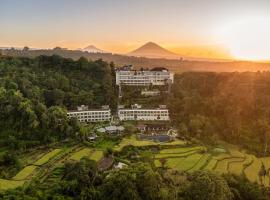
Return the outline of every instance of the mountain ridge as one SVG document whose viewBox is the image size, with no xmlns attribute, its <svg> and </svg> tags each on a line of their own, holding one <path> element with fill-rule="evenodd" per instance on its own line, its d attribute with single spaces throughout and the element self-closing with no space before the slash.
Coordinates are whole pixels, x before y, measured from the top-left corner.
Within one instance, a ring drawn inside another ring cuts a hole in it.
<svg viewBox="0 0 270 200">
<path fill-rule="evenodd" d="M 88 46 L 82 49 L 77 49 L 81 51 L 86 51 L 90 53 L 109 53 L 106 51 L 98 48 L 94 45 L 88 45 Z"/>
<path fill-rule="evenodd" d="M 131 56 L 139 57 L 154 58 L 159 58 L 176 59 L 180 59 L 182 56 L 168 50 L 157 44 L 153 42 L 148 42 L 146 43 L 140 47 L 126 54 L 126 55 Z"/>
</svg>

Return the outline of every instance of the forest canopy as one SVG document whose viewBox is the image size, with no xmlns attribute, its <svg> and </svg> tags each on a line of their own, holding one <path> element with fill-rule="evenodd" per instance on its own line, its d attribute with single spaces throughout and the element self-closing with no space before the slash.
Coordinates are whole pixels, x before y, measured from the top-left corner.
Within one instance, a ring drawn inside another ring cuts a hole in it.
<svg viewBox="0 0 270 200">
<path fill-rule="evenodd" d="M 230 142 L 235 143 L 260 155 L 269 154 L 270 130 L 270 72 L 221 73 L 207 72 L 196 73 L 188 72 L 176 76 L 172 89 L 172 94 L 170 100 L 170 111 L 172 123 L 177 126 L 181 133 L 179 134 L 187 135 L 191 137 L 196 137 L 204 141 L 210 141 L 215 142 L 218 138 Z"/>
<path fill-rule="evenodd" d="M 78 132 L 79 126 L 74 120 L 68 120 L 66 115 L 67 109 L 73 109 L 82 104 L 87 105 L 92 108 L 98 108 L 105 104 L 110 105 L 112 109 L 115 108 L 116 96 L 115 90 L 112 79 L 114 72 L 114 68 L 113 64 L 110 65 L 102 60 L 90 61 L 84 58 L 75 61 L 54 55 L 55 56 L 40 56 L 33 59 L 27 58 L 0 57 L 0 142 L 13 148 L 26 148 L 30 146 L 46 143 L 57 140 L 62 140 L 68 137 L 73 137 L 76 132 Z"/>
</svg>

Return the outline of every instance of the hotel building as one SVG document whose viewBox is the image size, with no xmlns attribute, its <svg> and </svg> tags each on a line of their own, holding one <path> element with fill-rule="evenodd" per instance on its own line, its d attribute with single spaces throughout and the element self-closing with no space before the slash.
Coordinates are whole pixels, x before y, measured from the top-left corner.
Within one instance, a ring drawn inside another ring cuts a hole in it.
<svg viewBox="0 0 270 200">
<path fill-rule="evenodd" d="M 145 69 L 139 70 L 132 70 L 132 67 L 125 67 L 117 70 L 116 71 L 116 85 L 121 85 L 119 84 L 126 85 L 140 86 L 157 85 L 165 85 L 169 83 L 173 83 L 174 74 L 166 69 L 164 68 L 155 68 L 151 70 L 143 70 Z"/>
<path fill-rule="evenodd" d="M 83 105 L 76 108 L 78 109 L 73 111 L 68 111 L 67 114 L 68 118 L 76 118 L 81 122 L 97 122 L 110 121 L 111 119 L 111 111 L 109 108 L 109 106 L 102 106 L 102 109 L 88 109 L 88 106 Z"/>
<path fill-rule="evenodd" d="M 118 109 L 118 116 L 121 121 L 135 120 L 136 121 L 143 120 L 148 121 L 146 120 L 155 121 L 155 120 L 162 121 L 168 121 L 169 119 L 169 110 L 165 107 L 167 106 L 160 106 L 159 108 L 149 109 L 142 108 L 140 105 L 135 104 L 135 105 L 131 106 L 133 107 L 128 109 L 124 108 Z"/>
</svg>

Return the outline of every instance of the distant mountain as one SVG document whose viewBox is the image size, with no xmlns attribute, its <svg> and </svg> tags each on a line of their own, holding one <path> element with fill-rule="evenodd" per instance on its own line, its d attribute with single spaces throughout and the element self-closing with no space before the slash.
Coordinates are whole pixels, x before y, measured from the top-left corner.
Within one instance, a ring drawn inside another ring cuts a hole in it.
<svg viewBox="0 0 270 200">
<path fill-rule="evenodd" d="M 177 59 L 181 58 L 181 56 L 166 49 L 162 47 L 157 44 L 152 42 L 149 42 L 147 43 L 135 50 L 127 54 L 129 56 L 141 57 L 152 58 L 162 58 L 173 59 Z"/>
<path fill-rule="evenodd" d="M 81 51 L 86 51 L 90 53 L 109 53 L 106 51 L 102 50 L 98 48 L 93 45 L 90 45 L 82 49 L 78 49 Z"/>
<path fill-rule="evenodd" d="M 108 53 L 104 54 L 100 53 L 91 53 L 84 51 L 76 51 L 64 49 L 60 48 L 60 49 L 56 51 L 52 49 L 48 49 L 32 50 L 25 51 L 13 49 L 13 50 L 0 50 L 0 54 L 5 56 L 24 57 L 29 57 L 33 58 L 41 55 L 45 55 L 50 56 L 55 54 L 63 57 L 70 58 L 77 60 L 81 57 L 84 57 L 91 60 L 96 60 L 101 59 L 108 62 L 114 62 L 116 67 L 120 67 L 126 65 L 133 65 L 135 69 L 139 69 L 142 67 L 147 67 L 151 68 L 158 67 L 164 67 L 176 73 L 182 73 L 186 71 L 197 71 L 226 72 L 232 72 L 239 71 L 237 72 L 250 71 L 270 71 L 270 63 L 242 61 L 232 60 L 218 60 L 214 61 L 213 59 L 197 59 L 199 60 L 192 59 L 188 59 L 185 56 L 184 59 L 174 59 L 152 58 L 146 58 L 130 56 L 115 54 Z"/>
</svg>

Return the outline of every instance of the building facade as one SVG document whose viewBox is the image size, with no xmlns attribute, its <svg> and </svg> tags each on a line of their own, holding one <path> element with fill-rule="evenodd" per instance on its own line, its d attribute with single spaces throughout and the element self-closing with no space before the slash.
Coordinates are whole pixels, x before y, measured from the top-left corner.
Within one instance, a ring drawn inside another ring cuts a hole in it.
<svg viewBox="0 0 270 200">
<path fill-rule="evenodd" d="M 139 105 L 138 107 L 132 106 L 134 107 L 125 109 L 127 108 L 118 109 L 118 116 L 121 121 L 130 121 L 128 120 L 137 121 L 141 121 L 139 120 L 146 121 L 168 121 L 169 119 L 169 110 L 165 108 L 159 108 L 149 109 L 141 108 Z"/>
<path fill-rule="evenodd" d="M 78 106 L 77 110 L 72 111 L 68 111 L 67 114 L 68 118 L 76 118 L 81 122 L 97 122 L 110 121 L 111 119 L 111 110 L 106 106 L 101 109 L 88 109 L 88 106 L 85 106 L 83 105 L 79 107 Z"/>
<path fill-rule="evenodd" d="M 146 96 L 156 96 L 160 95 L 160 91 L 158 90 L 145 90 L 147 89 L 141 91 L 141 95 Z"/>
<path fill-rule="evenodd" d="M 174 75 L 173 73 L 164 68 L 160 68 L 156 70 L 142 70 L 138 71 L 134 70 L 127 68 L 129 69 L 124 68 L 126 69 L 120 69 L 116 70 L 116 85 L 121 85 L 119 84 L 126 85 L 142 86 L 155 85 L 165 85 L 169 83 L 173 83 Z"/>
</svg>

